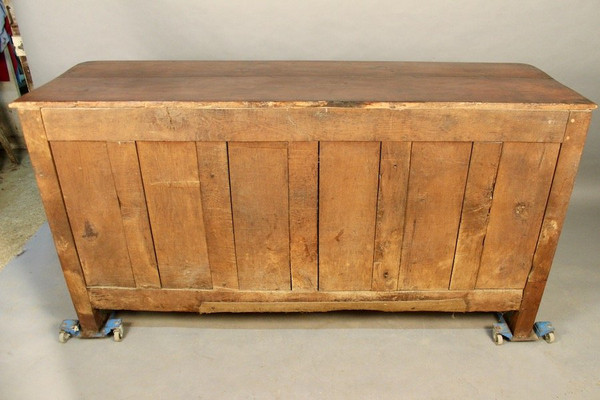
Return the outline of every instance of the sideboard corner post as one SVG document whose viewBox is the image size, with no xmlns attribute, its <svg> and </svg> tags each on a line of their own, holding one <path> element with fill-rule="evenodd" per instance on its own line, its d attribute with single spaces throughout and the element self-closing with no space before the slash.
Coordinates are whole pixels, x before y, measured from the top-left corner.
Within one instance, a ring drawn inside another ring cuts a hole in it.
<svg viewBox="0 0 600 400">
<path fill-rule="evenodd" d="M 507 314 L 507 320 L 515 338 L 525 339 L 531 335 L 532 330 L 549 274 L 567 210 L 591 118 L 591 112 L 578 112 L 574 111 L 569 113 L 564 136 L 557 162 L 551 189 L 547 204 L 542 226 L 533 259 L 532 268 L 528 277 L 523 293 L 522 301 L 519 310 Z"/>
<path fill-rule="evenodd" d="M 56 249 L 72 301 L 79 320 L 82 338 L 91 336 L 99 331 L 108 317 L 108 314 L 92 307 L 87 291 L 87 287 L 73 238 L 50 148 L 43 123 L 41 109 L 20 109 L 19 114 L 25 139 L 49 225 L 52 230 Z"/>
</svg>

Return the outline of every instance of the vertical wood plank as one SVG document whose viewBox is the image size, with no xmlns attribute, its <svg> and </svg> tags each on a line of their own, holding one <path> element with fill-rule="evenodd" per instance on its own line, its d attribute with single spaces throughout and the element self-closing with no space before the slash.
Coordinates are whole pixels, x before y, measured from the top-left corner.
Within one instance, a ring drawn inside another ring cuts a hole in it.
<svg viewBox="0 0 600 400">
<path fill-rule="evenodd" d="M 533 256 L 547 200 L 560 146 L 558 143 L 504 143 L 495 190 L 476 288 L 523 288 L 530 270 Z"/>
<path fill-rule="evenodd" d="M 399 279 L 399 289 L 410 290 L 447 289 L 449 285 L 468 168 L 472 144 L 467 142 L 414 142 L 412 148 L 406 216 Z"/>
<path fill-rule="evenodd" d="M 227 147 L 226 142 L 196 142 L 202 197 L 202 206 L 204 213 L 204 219 L 206 231 L 206 237 L 211 274 L 214 288 L 221 288 L 238 289 L 238 280 L 234 240 L 230 193 Z"/>
<path fill-rule="evenodd" d="M 411 142 L 382 142 L 378 200 L 373 272 L 372 290 L 396 290 L 397 286 L 403 235 L 410 162 Z"/>
<path fill-rule="evenodd" d="M 546 284 L 562 228 L 584 145 L 591 117 L 591 112 L 571 112 L 568 122 L 563 143 L 560 150 L 541 230 L 533 259 L 532 267 L 524 291 L 520 309 L 511 315 L 508 320 L 514 335 L 520 338 L 528 337 L 532 329 Z"/>
<path fill-rule="evenodd" d="M 105 142 L 52 142 L 51 146 L 69 220 L 88 286 L 111 286 L 134 287 L 135 283 L 128 253 L 121 215 Z"/>
<path fill-rule="evenodd" d="M 229 147 L 230 176 L 236 253 L 238 269 L 239 287 L 243 290 L 291 290 L 289 258 L 288 159 L 287 144 L 275 142 L 250 143 L 232 142 Z"/>
<path fill-rule="evenodd" d="M 489 217 L 501 151 L 502 143 L 474 143 L 469 168 L 458 238 L 454 260 L 450 289 L 455 290 L 475 288 Z"/>
<path fill-rule="evenodd" d="M 19 110 L 19 117 L 38 186 L 58 256 L 64 276 L 81 328 L 82 336 L 86 337 L 92 335 L 100 330 L 108 315 L 92 307 L 88 296 L 85 278 L 83 273 L 63 200 L 60 186 L 52 158 L 52 154 L 47 140 L 40 110 Z"/>
<path fill-rule="evenodd" d="M 373 260 L 380 150 L 380 142 L 321 142 L 320 147 L 319 216 L 319 290 L 370 290 L 373 272 Z"/>
<path fill-rule="evenodd" d="M 292 280 L 292 290 L 317 290 L 318 286 L 317 246 L 318 188 L 318 142 L 290 142 L 288 146 L 289 158 L 289 202 L 290 224 L 290 260 Z"/>
<path fill-rule="evenodd" d="M 161 280 L 163 287 L 172 288 L 212 288 L 211 276 L 209 267 L 198 170 L 196 147 L 193 142 L 137 142 L 140 164 Z"/>
<path fill-rule="evenodd" d="M 121 216 L 133 273 L 135 281 L 137 287 L 148 288 L 157 288 L 161 287 L 152 237 L 139 165 L 137 151 L 135 142 L 106 142 L 107 148 L 117 196 L 120 207 Z"/>
</svg>

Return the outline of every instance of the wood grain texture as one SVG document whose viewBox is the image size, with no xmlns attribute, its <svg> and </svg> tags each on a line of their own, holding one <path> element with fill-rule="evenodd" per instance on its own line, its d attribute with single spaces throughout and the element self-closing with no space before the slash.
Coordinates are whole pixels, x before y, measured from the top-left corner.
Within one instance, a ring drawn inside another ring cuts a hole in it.
<svg viewBox="0 0 600 400">
<path fill-rule="evenodd" d="M 67 213 L 84 274 L 88 285 L 96 286 L 100 285 L 129 287 L 135 285 L 121 217 L 121 213 L 113 179 L 106 144 L 101 142 L 52 142 L 51 147 Z"/>
<path fill-rule="evenodd" d="M 317 239 L 318 221 L 318 178 L 319 146 L 318 142 L 290 142 L 288 146 L 289 166 L 289 193 L 290 259 L 292 282 L 292 290 L 318 290 L 318 246 Z"/>
<path fill-rule="evenodd" d="M 151 76 L 159 77 L 220 76 L 237 77 L 266 75 L 271 76 L 337 76 L 376 75 L 393 77 L 399 74 L 409 74 L 415 76 L 474 76 L 498 78 L 530 78 L 549 79 L 548 75 L 533 66 L 524 64 L 504 63 L 400 62 L 378 62 L 294 61 L 159 61 L 131 61 L 125 62 L 103 61 L 92 61 L 77 64 L 60 77 L 83 78 L 90 77 L 105 78 Z"/>
<path fill-rule="evenodd" d="M 143 186 L 139 167 L 137 151 L 135 142 L 109 142 L 106 143 L 112 174 L 120 210 L 125 237 L 136 287 L 151 288 L 160 288 L 161 286 L 156 259 Z"/>
<path fill-rule="evenodd" d="M 420 143 L 414 142 L 412 148 L 405 226 L 398 285 L 398 289 L 447 289 L 449 285 L 468 168 L 472 143 Z"/>
<path fill-rule="evenodd" d="M 229 165 L 226 142 L 196 142 L 202 198 L 202 204 L 206 234 L 208 256 L 214 288 L 226 288 L 235 289 L 239 288 L 236 262 L 229 180 Z"/>
<path fill-rule="evenodd" d="M 241 313 L 252 312 L 256 313 L 275 312 L 279 313 L 283 312 L 287 313 L 292 312 L 316 312 L 349 311 L 361 310 L 368 311 L 395 312 L 412 312 L 438 311 L 442 308 L 448 311 L 463 311 L 467 308 L 465 304 L 465 299 L 461 298 L 452 298 L 454 299 L 421 300 L 392 302 L 388 301 L 369 301 L 357 302 L 353 301 L 287 302 L 204 302 L 200 304 L 199 311 L 200 314 L 222 313 Z M 504 302 L 500 307 L 507 307 Z"/>
<path fill-rule="evenodd" d="M 211 288 L 212 284 L 208 258 L 199 179 L 196 147 L 194 143 L 184 142 L 138 142 L 138 153 L 150 219 L 161 280 L 163 287 L 178 288 Z"/>
<path fill-rule="evenodd" d="M 450 289 L 474 289 L 476 283 L 489 217 L 502 147 L 502 143 L 474 143 L 471 156 L 459 231 L 454 259 Z"/>
<path fill-rule="evenodd" d="M 383 142 L 381 146 L 381 154 L 377 210 L 373 271 L 372 290 L 397 290 L 398 278 L 403 237 L 410 162 L 411 142 Z"/>
<path fill-rule="evenodd" d="M 531 332 L 543 294 L 559 239 L 582 152 L 591 118 L 591 113 L 571 112 L 565 135 L 565 138 L 560 150 L 548 201 L 530 272 L 525 286 L 522 303 L 519 310 L 510 316 L 509 323 L 514 334 L 518 337 L 525 337 Z"/>
<path fill-rule="evenodd" d="M 320 142 L 319 217 L 319 290 L 370 290 L 373 271 L 373 259 L 380 149 L 380 144 L 376 142 Z"/>
<path fill-rule="evenodd" d="M 532 66 L 515 64 L 423 63 L 371 62 L 264 62 L 238 61 L 222 62 L 115 61 L 81 64 L 17 101 L 16 106 L 58 106 L 62 101 L 87 105 L 99 102 L 258 102 L 320 101 L 365 103 L 380 102 L 411 103 L 445 103 L 462 102 L 473 108 L 482 103 L 525 104 L 559 108 L 590 107 L 591 102 Z"/>
<path fill-rule="evenodd" d="M 291 290 L 289 242 L 288 175 L 288 156 L 286 143 L 239 143 L 231 142 L 229 146 L 229 159 L 235 242 L 238 270 L 239 286 L 240 290 Z"/>
<path fill-rule="evenodd" d="M 559 144 L 505 143 L 503 147 L 484 247 L 476 285 L 477 288 L 524 288 L 531 266 L 532 259 L 539 233 L 560 146 Z"/>
<path fill-rule="evenodd" d="M 20 110 L 19 115 L 30 158 L 35 172 L 35 176 L 54 241 L 57 253 L 74 308 L 80 323 L 82 336 L 87 337 L 98 331 L 103 325 L 108 315 L 92 307 L 87 291 L 87 285 L 80 262 L 64 203 L 49 144 L 46 139 L 44 127 L 40 112 Z"/>
<path fill-rule="evenodd" d="M 534 111 L 514 110 L 509 113 L 503 110 L 435 109 L 359 109 L 351 107 L 337 107 L 237 109 L 204 109 L 177 107 L 129 108 L 121 106 L 117 108 L 81 109 L 58 108 L 42 110 L 49 140 L 116 140 L 114 126 L 119 126 L 118 140 L 172 141 L 407 141 L 494 141 L 561 142 L 569 112 L 559 111 Z"/>
<path fill-rule="evenodd" d="M 299 302 L 325 303 L 320 307 L 315 305 L 312 311 L 327 311 L 336 310 L 335 304 L 354 303 L 358 309 L 368 309 L 371 302 L 389 302 L 389 308 L 402 307 L 393 303 L 406 302 L 411 311 L 432 311 L 432 310 L 456 312 L 475 311 L 508 311 L 517 309 L 521 303 L 522 291 L 518 290 L 426 291 L 377 292 L 371 291 L 304 292 L 300 291 L 233 291 L 174 289 L 145 289 L 93 288 L 89 289 L 91 302 L 97 308 L 134 310 L 198 312 L 205 302 L 230 302 L 230 310 L 235 307 L 235 303 L 258 302 L 262 303 Z"/>
<path fill-rule="evenodd" d="M 206 312 L 253 312 L 324 311 L 354 309 L 390 311 L 504 311 L 518 341 L 529 334 L 538 309 L 566 211 L 593 103 L 533 67 L 515 64 L 312 62 L 96 62 L 82 64 L 11 105 L 20 109 L 41 192 L 65 276 L 85 337 L 94 334 L 106 318 L 97 309 Z"/>
</svg>

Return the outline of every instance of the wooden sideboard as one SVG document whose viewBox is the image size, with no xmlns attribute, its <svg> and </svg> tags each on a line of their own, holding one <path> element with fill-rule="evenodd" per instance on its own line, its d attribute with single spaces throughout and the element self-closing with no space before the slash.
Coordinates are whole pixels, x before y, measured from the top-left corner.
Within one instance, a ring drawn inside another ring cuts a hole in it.
<svg viewBox="0 0 600 400">
<path fill-rule="evenodd" d="M 368 62 L 85 62 L 13 103 L 19 115 L 60 261 L 84 336 L 91 336 L 103 326 L 107 310 L 214 312 L 274 312 L 350 310 L 411 311 L 505 311 L 516 339 L 530 336 L 559 237 L 594 104 L 530 65 L 516 64 Z"/>
</svg>

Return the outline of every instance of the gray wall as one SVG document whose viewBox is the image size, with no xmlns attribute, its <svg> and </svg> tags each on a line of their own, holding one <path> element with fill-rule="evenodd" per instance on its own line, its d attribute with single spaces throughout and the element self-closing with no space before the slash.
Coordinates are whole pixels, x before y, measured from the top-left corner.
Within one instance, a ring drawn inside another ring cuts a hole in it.
<svg viewBox="0 0 600 400">
<path fill-rule="evenodd" d="M 381 0 L 377 1 L 257 0 L 238 1 L 180 0 L 171 1 L 131 0 L 19 0 L 13 2 L 35 84 L 39 86 L 58 75 L 74 64 L 88 60 L 113 59 L 308 59 L 331 60 L 395 60 L 521 62 L 533 64 L 592 100 L 600 103 L 600 0 L 511 0 L 495 1 L 473 0 Z M 595 116 L 584 156 L 578 187 L 591 186 L 600 192 L 596 175 L 600 168 L 600 111 Z"/>
</svg>

